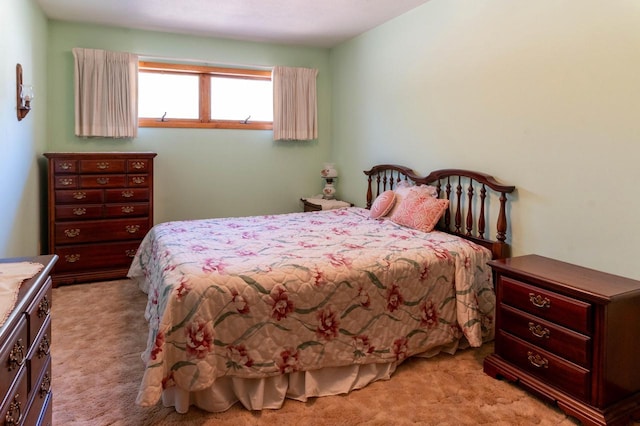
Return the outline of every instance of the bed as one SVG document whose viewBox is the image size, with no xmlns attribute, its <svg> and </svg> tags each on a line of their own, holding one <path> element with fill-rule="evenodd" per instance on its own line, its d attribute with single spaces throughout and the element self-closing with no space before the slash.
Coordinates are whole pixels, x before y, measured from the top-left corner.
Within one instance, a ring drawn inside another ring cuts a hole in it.
<svg viewBox="0 0 640 426">
<path fill-rule="evenodd" d="M 139 405 L 152 406 L 160 402 L 183 413 L 193 405 L 210 412 L 224 411 L 238 402 L 249 410 L 278 409 L 287 398 L 304 401 L 311 397 L 346 393 L 381 379 L 389 379 L 397 366 L 409 357 L 450 353 L 467 346 L 477 347 L 492 339 L 495 299 L 491 274 L 486 262 L 492 258 L 509 256 L 507 195 L 516 188 L 501 184 L 489 175 L 465 170 L 440 170 L 421 177 L 405 166 L 378 165 L 365 172 L 367 183 L 366 206 L 303 213 L 169 222 L 155 225 L 144 238 L 128 273 L 149 296 L 145 314 L 149 324 L 147 347 L 142 357 L 146 367 L 137 399 Z M 439 214 L 400 208 L 417 199 L 424 205 L 438 205 Z M 423 225 L 425 214 L 435 229 L 425 232 Z M 495 223 L 491 237 L 485 223 Z"/>
</svg>

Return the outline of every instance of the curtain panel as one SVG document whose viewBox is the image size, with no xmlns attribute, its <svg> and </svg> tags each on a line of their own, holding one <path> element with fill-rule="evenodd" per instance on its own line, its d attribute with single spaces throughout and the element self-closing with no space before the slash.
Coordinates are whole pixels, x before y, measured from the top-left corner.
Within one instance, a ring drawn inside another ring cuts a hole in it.
<svg viewBox="0 0 640 426">
<path fill-rule="evenodd" d="M 274 95 L 273 140 L 311 140 L 317 138 L 317 108 L 316 85 L 317 69 L 275 66 L 272 75 Z"/>
<path fill-rule="evenodd" d="M 137 136 L 138 126 L 137 96 L 138 88 L 138 55 L 129 53 L 80 48 L 75 48 L 71 50 L 74 56 L 75 110 L 75 135 L 84 137 L 133 138 Z"/>
</svg>

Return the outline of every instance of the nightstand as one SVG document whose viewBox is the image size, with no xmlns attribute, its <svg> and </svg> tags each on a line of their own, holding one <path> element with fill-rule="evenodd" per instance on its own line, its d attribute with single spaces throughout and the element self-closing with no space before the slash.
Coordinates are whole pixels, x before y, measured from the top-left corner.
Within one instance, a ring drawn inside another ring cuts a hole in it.
<svg viewBox="0 0 640 426">
<path fill-rule="evenodd" d="M 347 207 L 353 206 L 353 204 L 346 202 L 338 200 L 328 200 L 312 198 L 301 198 L 300 200 L 303 202 L 304 212 L 308 212 L 324 210 L 328 210 Z"/>
<path fill-rule="evenodd" d="M 587 425 L 628 424 L 634 414 L 640 416 L 640 369 L 637 364 L 640 357 L 640 281 L 624 278 L 535 255 L 489 261 L 495 275 L 497 293 L 495 352 L 484 360 L 484 372 L 494 378 L 503 377 L 548 400 L 556 403 L 560 409 Z"/>
</svg>

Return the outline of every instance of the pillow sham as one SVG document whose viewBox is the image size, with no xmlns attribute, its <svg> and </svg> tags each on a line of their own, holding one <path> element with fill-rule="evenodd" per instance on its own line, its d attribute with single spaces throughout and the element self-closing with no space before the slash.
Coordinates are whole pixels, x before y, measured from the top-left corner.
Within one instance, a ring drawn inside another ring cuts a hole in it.
<svg viewBox="0 0 640 426">
<path fill-rule="evenodd" d="M 425 194 L 421 194 L 417 192 L 411 192 L 404 198 L 398 204 L 389 217 L 390 220 L 398 224 L 425 232 L 431 232 L 449 206 L 449 200 L 435 198 Z"/>
<path fill-rule="evenodd" d="M 370 212 L 370 218 L 376 219 L 384 216 L 388 214 L 392 209 L 396 200 L 396 193 L 391 190 L 387 190 L 380 194 L 374 201 L 371 207 Z"/>
</svg>

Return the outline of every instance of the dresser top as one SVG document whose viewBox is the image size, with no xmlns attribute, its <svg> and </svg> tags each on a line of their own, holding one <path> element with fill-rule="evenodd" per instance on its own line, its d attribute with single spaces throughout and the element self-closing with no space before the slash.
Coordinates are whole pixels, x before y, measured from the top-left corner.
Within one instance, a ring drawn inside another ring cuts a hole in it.
<svg viewBox="0 0 640 426">
<path fill-rule="evenodd" d="M 523 278 L 535 280 L 537 284 L 556 290 L 563 290 L 588 296 L 601 302 L 615 298 L 631 296 L 640 294 L 640 281 L 635 280 L 595 270 L 533 254 L 510 258 L 494 260 L 488 263 L 495 270 Z"/>
<path fill-rule="evenodd" d="M 151 158 L 155 157 L 158 153 L 150 152 L 47 152 L 42 155 L 48 158 L 107 158 L 105 157 L 112 158 Z"/>
<path fill-rule="evenodd" d="M 4 339 L 12 330 L 14 325 L 26 307 L 36 295 L 39 290 L 45 282 L 59 256 L 56 255 L 42 255 L 40 256 L 0 259 L 0 263 L 29 262 L 40 263 L 45 267 L 32 278 L 26 280 L 21 284 L 16 304 L 6 321 L 0 328 L 0 338 Z"/>
</svg>

